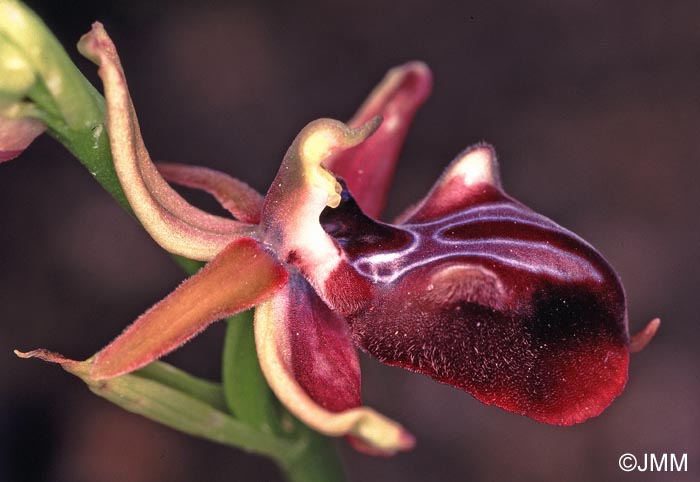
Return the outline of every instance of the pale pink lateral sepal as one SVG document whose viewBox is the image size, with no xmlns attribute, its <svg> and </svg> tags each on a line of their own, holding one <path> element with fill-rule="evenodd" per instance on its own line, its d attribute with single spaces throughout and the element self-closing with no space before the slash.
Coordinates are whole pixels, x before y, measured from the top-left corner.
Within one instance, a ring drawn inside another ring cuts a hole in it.
<svg viewBox="0 0 700 482">
<path fill-rule="evenodd" d="M 403 143 L 416 112 L 429 96 L 432 88 L 432 75 L 429 69 L 424 63 L 415 61 L 391 69 L 380 83 L 371 93 L 355 115 L 348 123 L 351 127 L 358 127 L 377 115 L 383 117 L 383 122 L 373 136 L 358 146 L 338 154 L 327 161 L 326 167 L 339 177 L 343 178 L 356 201 L 365 213 L 374 218 L 378 218 L 386 202 L 388 192 L 395 168 Z"/>
<path fill-rule="evenodd" d="M 191 188 L 202 190 L 214 197 L 217 201 L 237 219 L 243 222 L 254 224 L 259 223 L 264 199 L 262 195 L 245 183 L 227 174 L 210 168 L 173 163 L 157 163 L 156 166 L 161 175 L 169 182 Z"/>
<path fill-rule="evenodd" d="M 101 24 L 97 21 L 90 32 L 82 37 L 78 45 L 80 52 L 99 65 L 99 74 L 103 82 L 107 109 L 108 128 L 112 154 L 117 175 L 134 212 L 149 234 L 165 249 L 173 253 L 200 260 L 210 260 L 235 238 L 239 236 L 252 234 L 253 227 L 225 218 L 211 215 L 188 204 L 161 176 L 152 162 L 141 137 L 138 121 L 129 94 L 125 77 L 114 45 Z"/>
<path fill-rule="evenodd" d="M 477 201 L 484 192 L 484 187 L 490 186 L 502 191 L 497 160 L 493 148 L 487 144 L 478 144 L 463 151 L 447 168 L 430 191 L 420 203 L 403 214 L 396 221 L 397 223 L 410 222 L 424 222 L 444 216 L 464 208 Z"/>
<path fill-rule="evenodd" d="M 20 155 L 29 145 L 33 140 L 45 131 L 45 125 L 36 120 L 27 118 L 15 119 L 0 117 L 0 162 L 8 161 Z"/>
<path fill-rule="evenodd" d="M 109 345 L 95 355 L 90 374 L 92 379 L 105 379 L 131 372 L 163 356 L 189 340 L 212 322 L 254 306 L 271 295 L 285 283 L 288 275 L 285 269 L 255 241 L 244 237 L 233 242 L 196 274 L 185 281 L 165 298 L 142 315 Z"/>
<path fill-rule="evenodd" d="M 389 455 L 399 451 L 408 450 L 414 446 L 414 438 L 402 426 L 367 407 L 361 407 L 359 362 L 345 321 L 328 309 L 301 277 L 292 276 L 286 286 L 255 309 L 255 332 L 256 348 L 262 370 L 270 386 L 278 398 L 294 415 L 311 428 L 330 436 L 347 435 L 356 439 L 356 447 L 375 453 Z"/>
</svg>

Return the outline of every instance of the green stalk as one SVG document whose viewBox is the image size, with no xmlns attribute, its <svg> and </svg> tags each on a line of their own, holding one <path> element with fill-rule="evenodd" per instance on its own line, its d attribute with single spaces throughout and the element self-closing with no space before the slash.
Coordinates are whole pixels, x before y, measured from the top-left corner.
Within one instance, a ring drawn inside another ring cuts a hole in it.
<svg viewBox="0 0 700 482">
<path fill-rule="evenodd" d="M 289 460 L 285 460 L 281 466 L 289 482 L 323 482 L 327 481 L 342 482 L 347 480 L 344 470 L 336 451 L 332 444 L 330 439 L 314 431 L 297 421 L 300 433 L 300 438 L 305 441 L 304 450 L 300 451 L 296 456 Z"/>
</svg>

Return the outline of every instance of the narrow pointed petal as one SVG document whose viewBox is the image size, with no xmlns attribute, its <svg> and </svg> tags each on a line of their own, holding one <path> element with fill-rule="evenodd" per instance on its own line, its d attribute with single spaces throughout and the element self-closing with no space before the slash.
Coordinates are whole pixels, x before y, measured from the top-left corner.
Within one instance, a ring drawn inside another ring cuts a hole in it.
<svg viewBox="0 0 700 482">
<path fill-rule="evenodd" d="M 637 353 L 643 350 L 652 340 L 655 337 L 660 325 L 660 318 L 655 318 L 648 323 L 642 330 L 631 337 L 630 342 L 630 353 Z"/>
<path fill-rule="evenodd" d="M 160 174 L 169 182 L 187 187 L 203 190 L 211 195 L 227 210 L 237 219 L 243 222 L 253 224 L 259 223 L 264 200 L 263 196 L 245 183 L 226 174 L 209 168 L 172 163 L 158 163 L 156 166 Z"/>
<path fill-rule="evenodd" d="M 311 284 L 327 305 L 343 315 L 357 310 L 366 300 L 369 288 L 367 281 L 358 276 L 348 265 L 344 253 L 335 240 L 324 231 L 319 221 L 319 217 L 325 207 L 335 208 L 340 204 L 342 187 L 332 174 L 322 167 L 322 163 L 332 155 L 362 143 L 377 129 L 380 119 L 374 118 L 357 128 L 352 128 L 338 121 L 330 119 L 319 119 L 307 125 L 295 139 L 285 156 L 279 171 L 266 196 L 260 226 L 260 238 L 274 249 L 282 261 L 296 267 Z"/>
<path fill-rule="evenodd" d="M 501 190 L 498 166 L 494 150 L 489 144 L 478 144 L 463 151 L 448 167 L 425 198 L 416 206 L 399 217 L 397 223 L 406 223 L 424 222 L 442 217 L 448 214 L 465 208 L 472 204 L 482 202 L 494 189 L 484 189 L 490 187 Z"/>
<path fill-rule="evenodd" d="M 190 205 L 170 187 L 160 175 L 152 162 L 141 137 L 138 122 L 128 90 L 125 77 L 114 45 L 101 24 L 97 21 L 90 32 L 82 37 L 78 45 L 80 52 L 100 66 L 98 73 L 103 81 L 108 113 L 108 129 L 113 159 L 118 176 L 132 209 L 149 234 L 167 251 L 193 259 L 210 260 L 236 237 L 253 233 L 251 227 L 232 220 L 208 214 Z"/>
<path fill-rule="evenodd" d="M 411 123 L 417 111 L 430 94 L 432 86 L 432 74 L 426 65 L 421 62 L 410 62 L 390 70 L 348 124 L 356 128 L 376 116 L 381 116 L 383 120 L 382 124 L 374 135 L 364 143 L 335 156 L 326 163 L 326 167 L 347 182 L 350 190 L 362 209 L 370 216 L 378 218 L 386 203 L 387 196 L 399 154 Z"/>
<path fill-rule="evenodd" d="M 302 278 L 293 275 L 285 287 L 258 307 L 255 314 L 255 329 L 256 347 L 262 370 L 272 389 L 283 404 L 297 417 L 313 429 L 330 436 L 350 435 L 359 439 L 357 445 L 373 452 L 387 455 L 414 447 L 413 438 L 403 427 L 367 407 L 361 407 L 359 362 L 350 338 L 346 322 L 328 309 Z"/>
<path fill-rule="evenodd" d="M 110 378 L 133 371 L 170 352 L 190 339 L 214 321 L 251 307 L 268 297 L 286 282 L 287 273 L 256 241 L 243 238 L 233 242 L 196 274 L 184 282 L 173 292 L 141 316 L 110 344 L 95 355 L 90 378 L 99 379 Z"/>
<path fill-rule="evenodd" d="M 31 119 L 11 119 L 0 117 L 0 163 L 10 160 L 18 156 L 30 145 L 33 140 L 44 132 L 46 128 L 41 122 Z"/>
</svg>

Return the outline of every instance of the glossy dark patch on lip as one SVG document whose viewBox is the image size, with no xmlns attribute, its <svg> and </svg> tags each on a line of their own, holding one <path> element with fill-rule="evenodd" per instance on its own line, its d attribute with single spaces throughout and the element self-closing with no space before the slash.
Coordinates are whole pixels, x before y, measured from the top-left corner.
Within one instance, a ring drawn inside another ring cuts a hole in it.
<svg viewBox="0 0 700 482">
<path fill-rule="evenodd" d="M 343 181 L 339 180 L 343 188 L 340 205 L 335 208 L 326 208 L 321 212 L 320 221 L 324 231 L 334 238 L 343 248 L 350 258 L 382 251 L 397 251 L 409 245 L 413 237 L 408 233 L 393 226 L 376 221 L 367 216 L 359 207 L 348 191 Z"/>
<path fill-rule="evenodd" d="M 531 383 L 526 391 L 529 402 L 529 415 L 536 419 L 564 425 L 580 422 L 601 412 L 623 390 L 627 377 L 628 353 L 627 349 L 628 339 L 624 306 L 624 294 L 611 279 L 604 290 L 579 285 L 561 286 L 547 286 L 536 291 L 533 296 L 533 315 L 524 325 L 526 335 L 530 340 L 531 350 L 538 355 Z"/>
<path fill-rule="evenodd" d="M 534 313 L 533 321 L 529 329 L 534 344 L 543 344 L 554 343 L 576 345 L 583 343 L 592 337 L 604 336 L 622 345 L 628 342 L 624 322 L 624 310 L 619 309 L 619 302 L 624 300 L 620 292 L 617 300 L 611 298 L 609 291 L 596 293 L 587 287 L 577 285 L 561 287 L 549 285 L 544 289 L 539 289 L 534 293 L 532 302 Z"/>
</svg>

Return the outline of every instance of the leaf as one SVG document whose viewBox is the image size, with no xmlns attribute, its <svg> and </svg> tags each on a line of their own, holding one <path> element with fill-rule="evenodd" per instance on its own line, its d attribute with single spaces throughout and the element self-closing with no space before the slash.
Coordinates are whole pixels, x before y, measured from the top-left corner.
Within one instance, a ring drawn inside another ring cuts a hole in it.
<svg viewBox="0 0 700 482">
<path fill-rule="evenodd" d="M 233 242 L 212 261 L 194 275 L 185 281 L 164 299 L 148 310 L 111 343 L 95 355 L 91 370 L 91 378 L 106 379 L 133 371 L 168 353 L 194 336 L 211 323 L 230 315 L 252 307 L 281 287 L 287 279 L 287 272 L 255 241 L 243 238 Z"/>
</svg>

